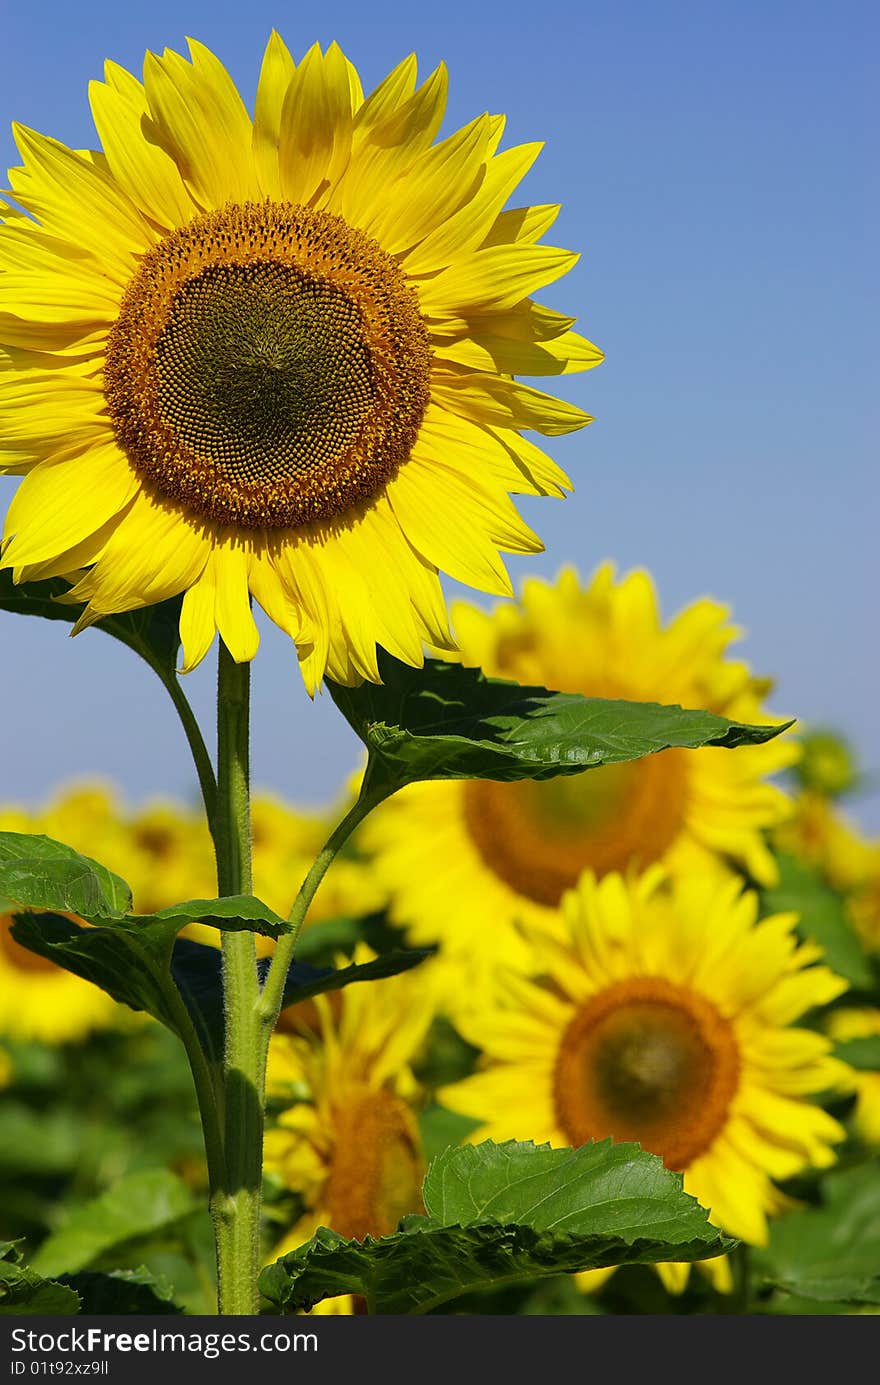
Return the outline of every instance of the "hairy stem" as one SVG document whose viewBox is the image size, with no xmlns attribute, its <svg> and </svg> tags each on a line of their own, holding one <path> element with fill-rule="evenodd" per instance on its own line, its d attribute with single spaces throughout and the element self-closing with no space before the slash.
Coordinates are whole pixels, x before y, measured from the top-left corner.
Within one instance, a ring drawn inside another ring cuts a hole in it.
<svg viewBox="0 0 880 1385">
<path fill-rule="evenodd" d="M 188 742 L 195 766 L 210 831 L 216 844 L 217 782 L 210 756 L 194 712 L 177 678 L 154 665 L 175 707 Z"/>
<path fill-rule="evenodd" d="M 222 1081 L 225 1166 L 224 1191 L 212 1205 L 218 1260 L 218 1303 L 221 1314 L 256 1314 L 258 1310 L 257 1276 L 259 1267 L 264 1078 L 258 1009 L 260 993 L 253 933 L 223 932 L 223 979 L 226 1038 Z M 216 823 L 219 892 L 223 896 L 251 893 L 249 755 L 249 664 L 236 664 L 221 640 L 218 671 L 218 789 Z"/>
<path fill-rule="evenodd" d="M 289 914 L 292 931 L 286 934 L 278 941 L 270 968 L 260 998 L 259 1011 L 266 1047 L 281 1008 L 286 977 L 293 958 L 301 930 L 309 907 L 328 869 L 338 852 L 356 828 L 390 791 L 368 790 L 366 779 L 360 797 L 334 830 L 310 869 L 302 884 Z"/>
</svg>

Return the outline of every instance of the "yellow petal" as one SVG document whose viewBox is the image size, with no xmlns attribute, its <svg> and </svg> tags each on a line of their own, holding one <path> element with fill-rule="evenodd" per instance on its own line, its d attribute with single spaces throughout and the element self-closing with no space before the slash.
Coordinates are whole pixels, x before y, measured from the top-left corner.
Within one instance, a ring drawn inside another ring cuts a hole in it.
<svg viewBox="0 0 880 1385">
<path fill-rule="evenodd" d="M 92 329 L 77 323 L 31 321 L 9 313 L 0 312 L 0 337 L 5 349 L 10 347 L 30 352 L 51 353 L 56 356 L 64 356 L 72 360 L 90 358 L 103 352 L 106 345 L 107 330 L 105 326 Z"/>
<path fill-rule="evenodd" d="M 243 201 L 260 196 L 251 154 L 252 126 L 246 109 L 228 73 L 218 59 L 201 45 L 189 40 L 192 63 L 169 49 L 160 57 L 148 52 L 144 68 L 144 83 L 150 114 L 146 127 L 150 135 L 174 161 L 190 193 L 204 210 L 223 206 L 227 200 Z"/>
<path fill-rule="evenodd" d="M 10 170 L 10 181 L 21 202 L 39 218 L 53 234 L 86 247 L 102 260 L 109 259 L 131 276 L 136 266 L 135 256 L 150 248 L 158 237 L 119 186 L 88 158 L 38 133 L 16 125 L 13 131 L 27 169 L 22 176 L 15 170 Z"/>
<path fill-rule="evenodd" d="M 121 294 L 118 286 L 105 279 L 68 273 L 19 273 L 5 272 L 0 280 L 0 299 L 5 313 L 29 319 L 34 322 L 58 322 L 75 323 L 84 333 L 111 326 L 118 313 Z"/>
<path fill-rule="evenodd" d="M 592 368 L 604 361 L 604 356 L 600 349 L 577 333 L 568 332 L 548 342 L 525 342 L 502 336 L 476 333 L 471 337 L 462 338 L 450 344 L 434 347 L 434 354 L 438 359 L 451 361 L 473 369 L 504 374 L 533 376 L 571 374 Z"/>
<path fill-rule="evenodd" d="M 373 129 L 384 124 L 409 101 L 415 91 L 417 74 L 417 62 L 415 54 L 410 54 L 393 69 L 363 102 L 355 114 L 353 139 L 356 146 L 365 142 Z"/>
<path fill-rule="evenodd" d="M 533 430 L 548 436 L 556 436 L 579 429 L 592 421 L 591 417 L 575 406 L 515 381 L 477 372 L 469 372 L 455 375 L 437 370 L 432 374 L 431 397 L 441 406 L 453 412 L 459 412 L 475 421 L 489 426 Z"/>
<path fill-rule="evenodd" d="M 504 595 L 513 594 L 510 580 L 497 548 L 496 532 L 504 527 L 504 516 L 498 514 L 488 493 L 475 490 L 454 473 L 418 459 L 415 453 L 388 486 L 388 497 L 396 517 L 409 542 L 426 560 L 455 578 L 486 592 Z M 540 542 L 536 540 L 532 551 L 540 551 Z"/>
<path fill-rule="evenodd" d="M 4 537 L 11 540 L 4 548 L 2 566 L 9 567 L 42 562 L 72 548 L 124 510 L 139 489 L 140 483 L 127 461 L 113 441 L 65 459 L 45 461 L 36 466 L 21 483 L 12 500 L 6 517 Z"/>
<path fill-rule="evenodd" d="M 280 127 L 279 162 L 281 184 L 284 196 L 294 203 L 308 204 L 324 184 L 335 185 L 347 165 L 351 150 L 352 130 L 351 91 L 346 60 L 336 44 L 331 46 L 326 55 L 322 55 L 319 44 L 314 44 L 293 74 L 284 99 Z"/>
<path fill-rule="evenodd" d="M 407 169 L 403 180 L 404 186 L 395 198 L 395 188 L 388 189 L 385 198 L 377 199 L 373 215 L 361 220 L 361 225 L 391 254 L 402 252 L 415 245 L 458 209 L 471 194 L 482 168 L 492 130 L 489 115 L 483 115 L 426 151 Z"/>
<path fill-rule="evenodd" d="M 430 443 L 433 455 L 454 459 L 458 470 L 467 469 L 478 476 L 483 468 L 504 491 L 515 494 L 548 495 L 562 497 L 571 484 L 564 472 L 534 444 L 510 432 L 496 432 L 469 419 L 432 404 L 427 410 L 420 429 L 420 440 Z"/>
<path fill-rule="evenodd" d="M 89 603 L 89 618 L 135 609 L 175 596 L 192 585 L 201 575 L 210 552 L 210 541 L 203 531 L 185 518 L 174 506 L 154 499 L 140 491 L 96 559 L 96 564 L 77 584 L 70 594 L 72 599 Z"/>
<path fill-rule="evenodd" d="M 273 29 L 264 54 L 256 95 L 253 131 L 253 156 L 260 188 L 264 195 L 278 201 L 283 196 L 278 164 L 278 150 L 282 110 L 285 96 L 295 70 L 294 60 L 280 35 Z"/>
<path fill-rule="evenodd" d="M 552 459 L 530 440 L 512 431 L 489 429 L 508 452 L 515 465 L 520 469 L 526 481 L 530 483 L 529 493 L 562 497 L 573 488 L 570 478 Z M 509 486 L 510 491 L 516 491 L 515 487 Z"/>
<path fill-rule="evenodd" d="M 456 212 L 447 206 L 442 220 L 433 231 L 403 257 L 407 273 L 413 275 L 429 273 L 449 264 L 454 257 L 474 251 L 482 244 L 505 202 L 532 165 L 542 147 L 539 143 L 515 147 L 493 158 L 486 168 L 479 189 Z"/>
<path fill-rule="evenodd" d="M 251 592 L 268 617 L 295 641 L 310 639 L 311 628 L 304 617 L 304 612 L 289 600 L 271 558 L 269 546 L 254 552 L 251 559 L 249 582 Z"/>
<path fill-rule="evenodd" d="M 500 213 L 487 234 L 483 244 L 487 247 L 503 244 L 520 243 L 535 243 L 550 229 L 555 222 L 561 209 L 561 204 L 544 204 L 506 210 Z"/>
<path fill-rule="evenodd" d="M 378 203 L 384 198 L 391 183 L 402 176 L 421 152 L 429 147 L 441 123 L 446 101 L 447 77 L 445 66 L 441 63 L 426 81 L 400 105 L 393 104 L 402 86 L 401 79 L 387 88 L 387 101 L 375 108 L 372 101 L 394 77 L 394 73 L 361 107 L 353 129 L 351 161 L 338 186 L 330 191 L 326 206 L 342 215 L 352 224 L 360 226 L 373 214 Z M 408 79 L 410 68 L 404 63 L 402 76 Z M 405 187 L 399 190 L 405 197 Z"/>
<path fill-rule="evenodd" d="M 128 73 L 128 84 L 118 75 L 124 70 L 107 63 L 106 82 L 92 81 L 89 88 L 92 114 L 96 129 L 113 176 L 139 210 L 166 229 L 183 224 L 191 218 L 195 210 L 173 159 L 149 137 L 142 124 L 147 109 L 146 96 L 140 83 Z"/>
<path fill-rule="evenodd" d="M 249 662 L 257 653 L 260 637 L 252 614 L 248 581 L 249 558 L 244 545 L 233 541 L 215 546 L 211 559 L 215 573 L 215 611 L 217 628 L 235 663 Z"/>
<path fill-rule="evenodd" d="M 580 255 L 559 248 L 539 245 L 504 245 L 476 251 L 460 259 L 431 279 L 417 285 L 422 311 L 430 318 L 442 319 L 447 316 L 457 316 L 463 308 L 470 313 L 503 311 L 511 308 L 537 290 L 562 277 L 577 263 Z"/>
<path fill-rule="evenodd" d="M 207 561 L 201 576 L 185 591 L 180 616 L 180 634 L 183 657 L 180 673 L 189 673 L 204 659 L 212 644 L 216 632 L 215 601 L 216 592 L 215 573 L 213 562 Z"/>
</svg>

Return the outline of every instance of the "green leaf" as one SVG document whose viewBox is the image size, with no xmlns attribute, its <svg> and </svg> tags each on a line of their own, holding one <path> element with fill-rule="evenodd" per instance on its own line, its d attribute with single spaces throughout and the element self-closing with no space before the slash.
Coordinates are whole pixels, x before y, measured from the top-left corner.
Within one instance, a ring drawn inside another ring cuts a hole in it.
<svg viewBox="0 0 880 1385">
<path fill-rule="evenodd" d="M 173 978 L 196 1025 L 204 1051 L 214 1060 L 222 1059 L 224 1038 L 221 956 L 218 950 L 187 939 L 178 939 L 173 950 L 171 969 Z M 428 952 L 399 950 L 374 958 L 368 962 L 339 968 L 319 968 L 298 962 L 292 964 L 286 977 L 282 1004 L 284 1008 L 321 993 L 340 989 L 353 983 L 381 979 L 411 969 L 427 956 Z M 263 958 L 257 964 L 261 981 L 265 979 L 271 959 Z"/>
<path fill-rule="evenodd" d="M 823 1181 L 824 1205 L 796 1211 L 772 1222 L 768 1247 L 754 1252 L 755 1271 L 764 1283 L 805 1299 L 831 1303 L 880 1304 L 880 1180 L 875 1160 L 865 1164 L 830 1176 Z"/>
<path fill-rule="evenodd" d="M 96 861 L 55 840 L 40 835 L 0 832 L 0 899 L 14 908 L 71 912 L 94 925 L 109 923 L 172 938 L 183 928 L 196 920 L 224 930 L 253 931 L 275 939 L 292 930 L 290 923 L 253 896 L 230 896 L 219 899 L 184 901 L 151 914 L 141 915 L 131 913 L 131 890 L 125 882 Z"/>
<path fill-rule="evenodd" d="M 762 894 L 766 913 L 795 911 L 799 916 L 798 932 L 802 938 L 812 940 L 823 949 L 823 959 L 831 969 L 857 987 L 870 988 L 872 984 L 872 973 L 856 931 L 848 918 L 843 900 L 810 866 L 789 855 L 781 854 L 777 857 L 779 883 Z"/>
<path fill-rule="evenodd" d="M 180 1314 L 185 1310 L 173 1301 L 173 1290 L 164 1278 L 158 1278 L 142 1266 L 135 1270 L 116 1270 L 109 1272 L 86 1270 L 73 1274 L 59 1276 L 59 1283 L 68 1286 L 76 1292 L 81 1302 L 80 1313 L 87 1315 L 106 1315 L 139 1314 L 163 1315 Z"/>
<path fill-rule="evenodd" d="M 380 661 L 381 685 L 366 683 L 352 689 L 327 681 L 333 700 L 369 750 L 371 765 L 367 775 L 389 792 L 412 781 L 440 779 L 487 778 L 505 781 L 546 778 L 637 758 L 671 747 L 736 746 L 762 743 L 776 736 L 785 726 L 746 726 L 707 712 L 649 703 L 602 700 L 487 678 L 480 670 L 428 659 L 423 669 L 413 669 L 385 655 Z"/>
<path fill-rule="evenodd" d="M 135 611 L 105 617 L 96 624 L 96 628 L 103 630 L 136 652 L 165 678 L 174 676 L 179 645 L 179 621 L 182 597 L 175 598 Z M 9 569 L 0 572 L 0 610 L 18 614 L 36 616 L 75 625 L 83 608 L 79 605 L 65 604 L 57 599 L 70 591 L 70 585 L 61 579 L 15 584 Z"/>
<path fill-rule="evenodd" d="M 118 1180 L 104 1193 L 74 1210 L 66 1223 L 45 1240 L 33 1260 L 33 1268 L 41 1274 L 50 1275 L 74 1272 L 91 1267 L 109 1255 L 116 1254 L 126 1245 L 169 1233 L 199 1207 L 186 1184 L 171 1172 L 163 1170 L 143 1170 L 128 1174 Z"/>
<path fill-rule="evenodd" d="M 0 832 L 0 901 L 14 906 L 69 912 L 94 920 L 121 916 L 131 909 L 131 891 L 124 881 L 99 863 L 50 838 L 39 835 Z"/>
<path fill-rule="evenodd" d="M 345 1293 L 361 1293 L 374 1313 L 425 1313 L 463 1294 L 573 1271 L 632 1262 L 701 1259 L 719 1254 L 735 1245 L 708 1223 L 706 1211 L 682 1190 L 682 1177 L 667 1170 L 660 1159 L 632 1145 L 603 1141 L 572 1150 L 514 1142 L 499 1145 L 489 1142 L 445 1151 L 430 1164 L 422 1193 L 428 1216 L 405 1218 L 396 1234 L 352 1242 L 323 1227 L 310 1241 L 263 1271 L 259 1285 L 265 1297 L 287 1312 L 310 1307 L 322 1299 Z"/>
<path fill-rule="evenodd" d="M 0 1243 L 0 1315 L 70 1315 L 80 1312 L 80 1299 L 74 1289 L 44 1278 L 33 1270 L 23 1266 L 16 1242 Z"/>
<path fill-rule="evenodd" d="M 857 1070 L 864 1071 L 880 1072 L 880 1034 L 874 1034 L 839 1042 L 835 1047 L 835 1056 Z"/>
<path fill-rule="evenodd" d="M 178 988 L 187 1004 L 190 999 L 184 988 L 188 975 L 177 976 L 173 970 L 174 949 L 184 940 L 175 941 L 178 930 L 195 920 L 233 931 L 252 930 L 275 935 L 271 912 L 257 901 L 245 897 L 216 901 L 197 901 L 155 915 L 121 917 L 87 928 L 59 915 L 30 913 L 16 915 L 11 931 L 13 938 L 23 946 L 105 990 L 115 1001 L 151 1015 L 178 1034 Z M 204 946 L 204 953 L 210 957 L 215 995 L 212 1007 L 222 1022 L 222 995 L 218 949 Z M 223 1052 L 221 1036 L 218 1052 Z"/>
<path fill-rule="evenodd" d="M 23 1171 L 32 1176 L 64 1174 L 74 1168 L 81 1149 L 82 1132 L 73 1112 L 38 1109 L 19 1101 L 5 1100 L 0 1107 L 0 1126 L 2 1133 L 0 1144 L 0 1174 L 7 1178 L 11 1174 Z"/>
</svg>

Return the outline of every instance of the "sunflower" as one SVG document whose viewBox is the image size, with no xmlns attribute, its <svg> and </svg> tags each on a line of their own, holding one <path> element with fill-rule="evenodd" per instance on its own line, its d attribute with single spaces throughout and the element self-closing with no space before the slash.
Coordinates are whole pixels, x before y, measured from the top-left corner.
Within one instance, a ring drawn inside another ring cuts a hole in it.
<svg viewBox="0 0 880 1385">
<path fill-rule="evenodd" d="M 484 1051 L 485 1069 L 439 1092 L 444 1105 L 483 1122 L 470 1139 L 527 1138 L 567 1147 L 606 1137 L 637 1141 L 684 1175 L 684 1186 L 726 1231 L 755 1245 L 766 1242 L 768 1217 L 781 1207 L 781 1196 L 771 1180 L 788 1178 L 807 1166 L 824 1167 L 834 1162 L 833 1143 L 844 1136 L 840 1125 L 807 1097 L 847 1080 L 848 1068 L 831 1057 L 828 1037 L 792 1026 L 801 1014 L 840 995 L 846 984 L 816 962 L 818 948 L 796 942 L 794 914 L 758 919 L 757 897 L 734 879 L 711 877 L 670 882 L 657 866 L 638 879 L 609 874 L 599 882 L 588 872 L 564 901 L 564 933 L 541 941 L 542 973 L 531 977 L 510 970 L 499 982 L 499 999 L 460 1023 L 465 1037 Z M 666 1283 L 679 1288 L 687 1278 L 687 1265 L 663 1269 Z"/>
<path fill-rule="evenodd" d="M 299 887 L 325 843 L 341 812 L 334 814 L 326 810 L 311 811 L 288 805 L 275 796 L 264 792 L 255 796 L 252 805 L 252 825 L 254 892 L 277 912 L 286 917 Z M 307 924 L 335 918 L 358 918 L 381 909 L 386 899 L 369 862 L 349 848 L 334 859 L 309 910 Z"/>
<path fill-rule="evenodd" d="M 794 753 L 791 743 L 777 741 L 738 749 L 670 750 L 636 761 L 551 780 L 509 784 L 490 781 L 427 783 L 407 788 L 372 816 L 363 837 L 375 854 L 377 871 L 391 893 L 395 918 L 418 944 L 442 940 L 446 952 L 461 952 L 489 975 L 499 959 L 527 966 L 523 937 L 510 925 L 517 920 L 553 927 L 561 897 L 586 868 L 599 875 L 661 861 L 674 875 L 720 868 L 727 857 L 763 883 L 773 880 L 775 868 L 762 833 L 788 813 L 787 798 L 765 778 L 789 762 Z M 505 605 L 488 614 L 461 603 L 453 611 L 463 661 L 495 676 L 593 696 L 681 704 L 752 722 L 768 721 L 761 704 L 768 685 L 725 652 L 738 633 L 725 608 L 707 599 L 697 600 L 664 626 L 651 577 L 641 570 L 616 581 L 613 565 L 605 564 L 584 588 L 573 571 L 565 570 L 554 584 L 535 579 L 526 581 L 519 606 Z"/>
<path fill-rule="evenodd" d="M 271 1040 L 267 1086 L 270 1102 L 291 1102 L 265 1136 L 264 1168 L 302 1198 L 303 1212 L 273 1253 L 275 1257 L 299 1246 L 322 1224 L 348 1237 L 382 1236 L 393 1231 L 404 1214 L 420 1211 L 424 1164 L 414 1105 L 418 1090 L 410 1065 L 422 1045 L 434 1015 L 430 990 L 422 985 L 417 973 L 408 973 L 325 995 L 284 1012 L 286 1031 Z M 359 943 L 353 961 L 366 962 L 375 954 Z"/>
<path fill-rule="evenodd" d="M 853 1122 L 857 1134 L 870 1146 L 880 1149 L 880 1071 L 864 1070 L 852 1071 L 852 1085 L 856 1098 Z M 828 1018 L 827 1031 L 835 1042 L 840 1042 L 880 1036 L 880 1008 L 852 1008 L 846 1007 L 833 1010 Z"/>
<path fill-rule="evenodd" d="M 26 474 L 7 515 L 3 562 L 20 579 L 77 574 L 69 600 L 86 605 L 77 627 L 184 592 L 180 626 L 186 671 L 201 661 L 218 631 L 237 662 L 252 659 L 259 643 L 250 597 L 296 642 L 306 685 L 313 691 L 325 672 L 338 681 L 378 680 L 376 644 L 410 664 L 421 664 L 423 641 L 442 650 L 451 644 L 438 570 L 491 593 L 511 591 L 500 552 L 535 553 L 542 544 L 517 514 L 508 494 L 562 495 L 568 479 L 521 430 L 558 436 L 590 422 L 582 410 L 513 379 L 584 370 L 602 359 L 597 349 L 570 329 L 574 320 L 538 304 L 531 295 L 571 270 L 577 255 L 539 242 L 559 210 L 548 205 L 503 209 L 541 148 L 531 143 L 499 152 L 504 117 L 484 114 L 437 143 L 448 83 L 442 64 L 418 86 L 416 60 L 409 56 L 365 99 L 357 72 L 336 44 L 312 47 L 297 66 L 275 32 L 266 47 L 252 120 L 226 69 L 204 45 L 189 41 L 190 60 L 172 51 L 146 55 L 143 83 L 113 62 L 90 90 L 101 151 L 78 152 L 26 128 L 15 127 L 23 164 L 9 173 L 13 196 L 0 231 L 0 412 L 4 470 Z"/>
<path fill-rule="evenodd" d="M 873 953 L 880 952 L 880 841 L 865 838 L 854 823 L 845 816 L 824 793 L 807 788 L 795 799 L 793 816 L 779 827 L 774 835 L 776 845 L 818 869 L 832 887 L 843 895 L 846 910 L 866 950 Z"/>
</svg>

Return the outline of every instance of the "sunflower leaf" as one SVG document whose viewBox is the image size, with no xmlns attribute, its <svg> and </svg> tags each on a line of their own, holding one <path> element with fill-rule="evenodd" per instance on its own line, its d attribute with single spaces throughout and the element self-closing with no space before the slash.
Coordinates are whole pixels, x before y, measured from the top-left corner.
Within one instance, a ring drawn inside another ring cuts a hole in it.
<svg viewBox="0 0 880 1385">
<path fill-rule="evenodd" d="M 95 626 L 109 634 L 136 652 L 164 677 L 174 676 L 179 645 L 179 621 L 182 597 L 177 597 L 139 610 L 103 617 Z M 71 605 L 58 600 L 70 590 L 70 584 L 60 578 L 15 584 L 11 571 L 0 571 L 0 609 L 11 613 L 37 616 L 74 625 L 82 612 L 81 605 Z"/>
<path fill-rule="evenodd" d="M 213 901 L 192 901 L 199 909 L 179 906 L 156 915 L 130 916 L 86 920 L 95 926 L 84 927 L 71 919 L 52 913 L 21 913 L 16 915 L 10 932 L 17 943 L 105 990 L 115 1001 L 148 1013 L 175 1032 L 179 1032 L 176 1014 L 179 1002 L 172 967 L 176 934 L 189 923 L 200 922 L 233 931 L 258 931 L 276 937 L 274 915 L 256 900 L 232 897 L 227 900 Z M 219 969 L 216 980 L 218 1005 L 220 1001 Z M 219 950 L 206 947 L 205 952 L 219 956 Z"/>
<path fill-rule="evenodd" d="M 880 1305 L 880 1184 L 875 1161 L 828 1176 L 823 1183 L 824 1205 L 795 1211 L 772 1223 L 768 1247 L 754 1251 L 755 1278 L 785 1293 L 816 1302 Z"/>
<path fill-rule="evenodd" d="M 21 945 L 100 987 L 121 1003 L 147 1012 L 178 1033 L 179 996 L 170 970 L 176 935 L 187 925 L 198 922 L 226 931 L 253 931 L 276 939 L 292 926 L 259 900 L 249 896 L 187 901 L 147 915 L 130 914 L 131 894 L 125 882 L 95 861 L 52 839 L 28 834 L 0 833 L 0 909 L 16 914 L 11 936 Z"/>
<path fill-rule="evenodd" d="M 413 669 L 385 655 L 380 660 L 381 685 L 366 683 L 352 689 L 327 681 L 332 698 L 370 752 L 369 783 L 389 793 L 411 782 L 442 779 L 486 778 L 504 781 L 549 778 L 634 759 L 669 748 L 733 747 L 763 743 L 791 725 L 751 726 L 731 721 L 710 712 L 643 702 L 616 701 L 555 692 L 486 677 L 479 669 L 428 659 L 423 669 Z"/>
<path fill-rule="evenodd" d="M 71 1315 L 80 1312 L 80 1299 L 74 1288 L 47 1279 L 21 1263 L 21 1255 L 15 1242 L 0 1243 L 0 1315 Z"/>
<path fill-rule="evenodd" d="M 709 1224 L 705 1210 L 682 1190 L 682 1177 L 665 1169 L 661 1160 L 631 1144 L 593 1143 L 574 1150 L 514 1142 L 499 1145 L 491 1142 L 446 1150 L 431 1163 L 422 1189 L 427 1216 L 405 1218 L 396 1234 L 351 1242 L 324 1227 L 308 1242 L 263 1271 L 259 1284 L 265 1297 L 287 1312 L 310 1307 L 323 1299 L 346 1293 L 363 1294 L 372 1313 L 426 1313 L 468 1292 L 620 1263 L 700 1259 L 715 1256 L 735 1245 Z"/>
<path fill-rule="evenodd" d="M 816 943 L 823 949 L 823 959 L 832 970 L 859 988 L 872 988 L 872 971 L 857 933 L 846 912 L 845 904 L 839 895 L 826 884 L 812 867 L 787 854 L 780 854 L 776 857 L 779 875 L 778 884 L 762 893 L 765 911 L 770 913 L 795 912 L 799 915 L 798 932 L 802 938 Z"/>
<path fill-rule="evenodd" d="M 138 1314 L 162 1315 L 181 1314 L 184 1310 L 173 1300 L 173 1290 L 163 1277 L 157 1278 L 142 1265 L 139 1269 L 104 1271 L 82 1270 L 74 1274 L 59 1275 L 58 1282 L 74 1290 L 81 1300 L 80 1313 L 87 1315 L 105 1315 Z"/>
<path fill-rule="evenodd" d="M 0 908 L 5 903 L 22 907 L 66 911 L 99 920 L 124 915 L 131 907 L 131 891 L 124 881 L 99 863 L 46 836 L 2 832 L 0 836 Z"/>
<path fill-rule="evenodd" d="M 33 1268 L 43 1275 L 70 1274 L 92 1267 L 101 1268 L 105 1258 L 146 1241 L 166 1236 L 199 1211 L 199 1205 L 186 1183 L 170 1171 L 157 1169 L 140 1169 L 126 1174 L 99 1196 L 74 1208 L 66 1221 L 43 1242 L 33 1259 Z"/>
</svg>

